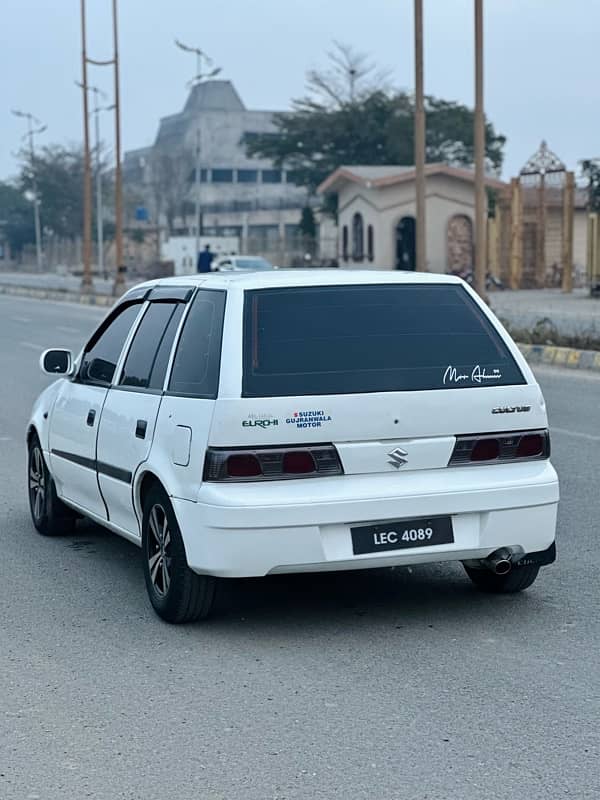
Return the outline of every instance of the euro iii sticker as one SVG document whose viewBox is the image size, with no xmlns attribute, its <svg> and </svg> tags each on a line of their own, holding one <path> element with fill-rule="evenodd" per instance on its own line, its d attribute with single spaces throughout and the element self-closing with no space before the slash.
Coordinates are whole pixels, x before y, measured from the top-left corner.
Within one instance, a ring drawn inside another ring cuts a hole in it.
<svg viewBox="0 0 600 800">
<path fill-rule="evenodd" d="M 323 410 L 310 410 L 308 411 L 304 411 L 294 412 L 291 416 L 286 418 L 286 424 L 295 426 L 300 429 L 307 428 L 314 428 L 321 427 L 325 424 L 332 421 L 332 417 Z"/>
<path fill-rule="evenodd" d="M 262 414 L 252 413 L 249 414 L 247 419 L 242 421 L 242 427 L 247 428 L 263 428 L 263 429 L 279 425 L 279 420 L 268 413 Z"/>
</svg>

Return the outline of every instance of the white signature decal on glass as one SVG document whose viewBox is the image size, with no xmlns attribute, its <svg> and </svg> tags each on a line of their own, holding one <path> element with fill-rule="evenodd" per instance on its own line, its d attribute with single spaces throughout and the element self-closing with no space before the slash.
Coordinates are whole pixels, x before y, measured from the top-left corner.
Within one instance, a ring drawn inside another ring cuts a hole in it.
<svg viewBox="0 0 600 800">
<path fill-rule="evenodd" d="M 456 384 L 467 381 L 481 384 L 487 382 L 491 382 L 501 380 L 502 376 L 499 369 L 494 369 L 490 372 L 486 371 L 485 367 L 482 369 L 479 364 L 475 366 L 470 373 L 459 373 L 457 368 L 449 365 L 446 370 L 443 377 L 443 384 L 453 383 Z"/>
</svg>

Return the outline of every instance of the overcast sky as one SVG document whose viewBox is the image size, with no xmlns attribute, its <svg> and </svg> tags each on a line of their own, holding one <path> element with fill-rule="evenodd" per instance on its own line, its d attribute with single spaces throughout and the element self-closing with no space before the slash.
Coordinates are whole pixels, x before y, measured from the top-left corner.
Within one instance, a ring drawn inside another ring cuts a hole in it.
<svg viewBox="0 0 600 800">
<path fill-rule="evenodd" d="M 186 81 L 194 74 L 194 59 L 173 46 L 174 37 L 202 46 L 223 68 L 222 77 L 231 79 L 249 109 L 287 109 L 291 98 L 302 94 L 306 69 L 324 64 L 326 52 L 334 38 L 371 54 L 381 67 L 389 68 L 398 87 L 414 87 L 412 27 L 413 0 L 134 0 L 119 0 L 124 150 L 152 144 L 159 117 L 181 110 L 186 97 Z M 504 177 L 514 175 L 543 139 L 572 169 L 580 158 L 600 156 L 600 113 L 597 47 L 600 33 L 600 0 L 484 0 L 486 52 L 486 112 L 498 131 L 508 136 Z M 81 78 L 79 0 L 1 0 L 0 55 L 0 179 L 14 173 L 23 122 L 10 115 L 13 107 L 36 114 L 48 126 L 39 143 L 81 141 L 80 91 L 73 82 Z M 473 0 L 425 0 L 425 91 L 436 96 L 473 104 Z M 111 53 L 110 0 L 87 0 L 89 55 L 107 59 Z M 112 94 L 110 69 L 91 68 L 89 79 Z M 108 114 L 103 121 L 107 142 L 111 133 Z"/>
</svg>

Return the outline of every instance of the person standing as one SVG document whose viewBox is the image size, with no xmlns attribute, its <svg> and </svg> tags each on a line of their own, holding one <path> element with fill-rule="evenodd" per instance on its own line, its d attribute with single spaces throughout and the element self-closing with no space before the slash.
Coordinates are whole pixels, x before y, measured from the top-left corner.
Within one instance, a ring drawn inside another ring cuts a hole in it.
<svg viewBox="0 0 600 800">
<path fill-rule="evenodd" d="M 207 244 L 204 250 L 198 254 L 197 267 L 197 273 L 206 273 L 211 271 L 211 267 L 214 255 L 210 249 L 210 245 Z"/>
</svg>

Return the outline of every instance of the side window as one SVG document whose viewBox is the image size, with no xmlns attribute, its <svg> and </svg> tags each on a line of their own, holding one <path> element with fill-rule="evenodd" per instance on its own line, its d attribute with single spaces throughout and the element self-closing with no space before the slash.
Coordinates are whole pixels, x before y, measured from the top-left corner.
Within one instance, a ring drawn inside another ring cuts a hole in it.
<svg viewBox="0 0 600 800">
<path fill-rule="evenodd" d="M 149 306 L 135 334 L 126 358 L 120 382 L 121 386 L 155 389 L 162 389 L 165 377 L 169 357 L 176 332 L 184 307 L 183 303 L 171 303 L 155 302 Z"/>
<path fill-rule="evenodd" d="M 112 316 L 107 319 L 94 335 L 88 344 L 84 353 L 78 378 L 85 383 L 92 383 L 111 384 L 117 363 L 128 335 L 141 307 L 141 302 L 120 307 L 116 309 Z"/>
<path fill-rule="evenodd" d="M 201 290 L 197 294 L 185 323 L 175 356 L 169 386 L 169 392 L 175 394 L 216 399 L 218 389 L 223 321 L 225 305 L 225 292 L 206 290 Z"/>
</svg>

